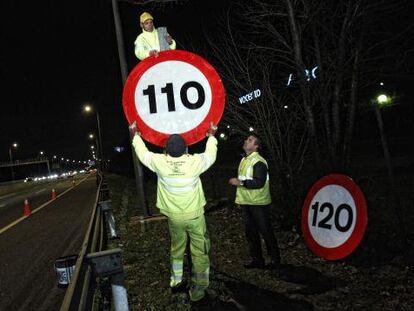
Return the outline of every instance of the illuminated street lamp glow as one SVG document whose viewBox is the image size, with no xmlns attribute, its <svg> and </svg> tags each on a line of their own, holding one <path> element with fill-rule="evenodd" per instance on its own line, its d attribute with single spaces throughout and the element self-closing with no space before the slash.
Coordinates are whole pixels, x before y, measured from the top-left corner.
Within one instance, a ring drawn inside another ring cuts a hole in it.
<svg viewBox="0 0 414 311">
<path fill-rule="evenodd" d="M 65 160 L 62 156 L 61 160 L 64 161 Z"/>
<path fill-rule="evenodd" d="M 89 147 L 92 149 L 96 148 L 92 145 Z"/>
<path fill-rule="evenodd" d="M 12 147 L 17 148 L 18 146 L 18 142 L 17 144 L 16 142 L 12 144 Z"/>
<path fill-rule="evenodd" d="M 224 133 L 220 133 L 219 137 L 222 138 L 226 137 L 225 136 L 225 134 Z"/>
<path fill-rule="evenodd" d="M 381 94 L 377 96 L 376 101 L 379 106 L 384 106 L 390 104 L 392 100 L 391 99 L 390 97 L 384 94 Z"/>
<path fill-rule="evenodd" d="M 89 139 L 93 139 L 94 138 L 94 134 L 90 133 L 89 135 Z"/>
<path fill-rule="evenodd" d="M 41 154 L 39 155 L 44 155 L 44 152 L 42 151 L 38 152 Z"/>
<path fill-rule="evenodd" d="M 92 111 L 92 107 L 89 105 L 85 105 L 84 107 L 84 111 L 87 112 L 91 112 Z"/>
<path fill-rule="evenodd" d="M 380 82 L 380 85 L 383 86 L 385 84 L 382 82 Z"/>
<path fill-rule="evenodd" d="M 283 109 L 284 107 L 284 109 L 288 109 L 288 105 L 284 105 Z"/>
<path fill-rule="evenodd" d="M 254 131 L 254 128 L 253 127 L 249 127 L 249 131 L 252 132 Z"/>
</svg>

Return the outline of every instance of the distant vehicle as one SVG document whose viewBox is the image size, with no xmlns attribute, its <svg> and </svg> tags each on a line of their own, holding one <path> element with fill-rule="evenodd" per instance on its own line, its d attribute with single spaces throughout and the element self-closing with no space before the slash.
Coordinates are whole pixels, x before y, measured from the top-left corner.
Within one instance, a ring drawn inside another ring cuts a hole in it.
<svg viewBox="0 0 414 311">
<path fill-rule="evenodd" d="M 29 182 L 33 181 L 33 177 L 26 177 L 24 180 L 24 182 Z"/>
</svg>

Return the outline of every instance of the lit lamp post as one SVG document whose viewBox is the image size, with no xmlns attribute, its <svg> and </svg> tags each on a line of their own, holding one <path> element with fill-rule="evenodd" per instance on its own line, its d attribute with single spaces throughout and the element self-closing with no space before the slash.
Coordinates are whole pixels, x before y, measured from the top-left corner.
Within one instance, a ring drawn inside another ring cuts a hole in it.
<svg viewBox="0 0 414 311">
<path fill-rule="evenodd" d="M 378 125 L 380 133 L 381 141 L 383 149 L 384 156 L 387 164 L 388 172 L 392 188 L 393 186 L 394 188 L 394 177 L 390 154 L 388 145 L 385 133 L 383 121 L 380 109 L 389 105 L 392 104 L 392 99 L 388 96 L 385 94 L 381 94 L 376 97 L 375 102 L 375 112 Z"/>
<path fill-rule="evenodd" d="M 95 109 L 90 105 L 85 105 L 83 108 L 83 109 L 85 113 L 89 113 L 93 112 L 94 109 L 96 117 L 98 132 L 98 148 L 100 152 L 101 168 L 103 170 L 105 170 L 105 162 L 102 144 L 102 139 L 100 123 L 100 119 L 98 111 Z"/>
<path fill-rule="evenodd" d="M 11 168 L 12 179 L 14 182 L 15 178 L 15 173 L 13 168 L 13 164 L 12 149 L 17 149 L 19 145 L 15 142 L 16 143 L 11 144 L 9 148 L 9 153 Z"/>
<path fill-rule="evenodd" d="M 392 104 L 392 98 L 385 94 L 381 94 L 376 97 L 375 102 L 375 112 L 380 133 L 384 156 L 387 165 L 389 178 L 390 179 L 391 189 L 392 202 L 390 205 L 394 208 L 399 224 L 398 228 L 399 228 L 403 237 L 403 241 L 407 246 L 407 235 L 405 226 L 399 205 L 399 198 L 395 192 L 395 182 L 393 169 L 388 145 L 386 137 L 381 111 L 380 109 Z"/>
</svg>

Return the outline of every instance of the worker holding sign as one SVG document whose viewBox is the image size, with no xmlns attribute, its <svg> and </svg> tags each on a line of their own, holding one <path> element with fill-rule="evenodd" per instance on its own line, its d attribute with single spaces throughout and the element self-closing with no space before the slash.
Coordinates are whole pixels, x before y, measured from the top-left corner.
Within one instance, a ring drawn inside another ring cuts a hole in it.
<svg viewBox="0 0 414 311">
<path fill-rule="evenodd" d="M 191 155 L 186 153 L 187 146 L 181 135 L 177 134 L 170 135 L 165 146 L 166 154 L 154 153 L 149 151 L 141 137 L 134 122 L 129 128 L 134 138 L 132 143 L 140 162 L 158 175 L 157 190 L 157 206 L 162 214 L 167 215 L 171 242 L 171 250 L 170 254 L 171 272 L 170 285 L 173 293 L 181 292 L 186 290 L 186 283 L 183 279 L 183 262 L 188 236 L 190 240 L 190 249 L 192 261 L 192 283 L 189 290 L 190 300 L 194 302 L 202 301 L 205 296 L 205 290 L 209 284 L 209 271 L 210 267 L 209 254 L 210 244 L 204 216 L 204 206 L 206 202 L 201 181 L 199 176 L 213 165 L 216 159 L 217 149 L 217 141 L 214 135 L 217 129 L 212 123 L 207 133 L 208 139 L 204 153 Z"/>
<path fill-rule="evenodd" d="M 154 26 L 153 21 L 153 17 L 149 13 L 145 12 L 140 15 L 140 24 L 142 29 L 142 33 L 137 37 L 134 43 L 135 47 L 135 54 L 138 59 L 142 60 L 148 57 L 148 56 L 155 55 L 161 50 L 160 45 L 160 40 L 166 40 L 168 45 L 168 49 L 175 50 L 176 48 L 176 43 L 169 34 L 166 34 L 165 38 L 159 38 L 159 32 Z"/>
</svg>

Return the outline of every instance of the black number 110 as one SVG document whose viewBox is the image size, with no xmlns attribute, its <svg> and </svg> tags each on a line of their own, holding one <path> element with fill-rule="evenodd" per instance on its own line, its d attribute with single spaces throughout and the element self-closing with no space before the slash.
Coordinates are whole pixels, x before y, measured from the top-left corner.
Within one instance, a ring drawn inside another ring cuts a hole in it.
<svg viewBox="0 0 414 311">
<path fill-rule="evenodd" d="M 181 88 L 180 92 L 180 96 L 182 104 L 187 108 L 193 110 L 200 108 L 204 104 L 205 100 L 205 93 L 203 88 L 201 84 L 195 81 L 189 81 L 184 84 Z M 148 96 L 149 102 L 149 107 L 150 113 L 157 113 L 157 106 L 155 92 L 155 85 L 148 85 L 148 87 L 143 90 L 143 95 Z M 165 87 L 161 88 L 161 93 L 165 93 L 167 95 L 168 111 L 171 112 L 176 110 L 174 95 L 173 84 L 167 82 Z M 192 87 L 196 89 L 198 94 L 198 98 L 196 102 L 192 103 L 189 101 L 187 92 L 189 88 L 193 88 Z"/>
</svg>

